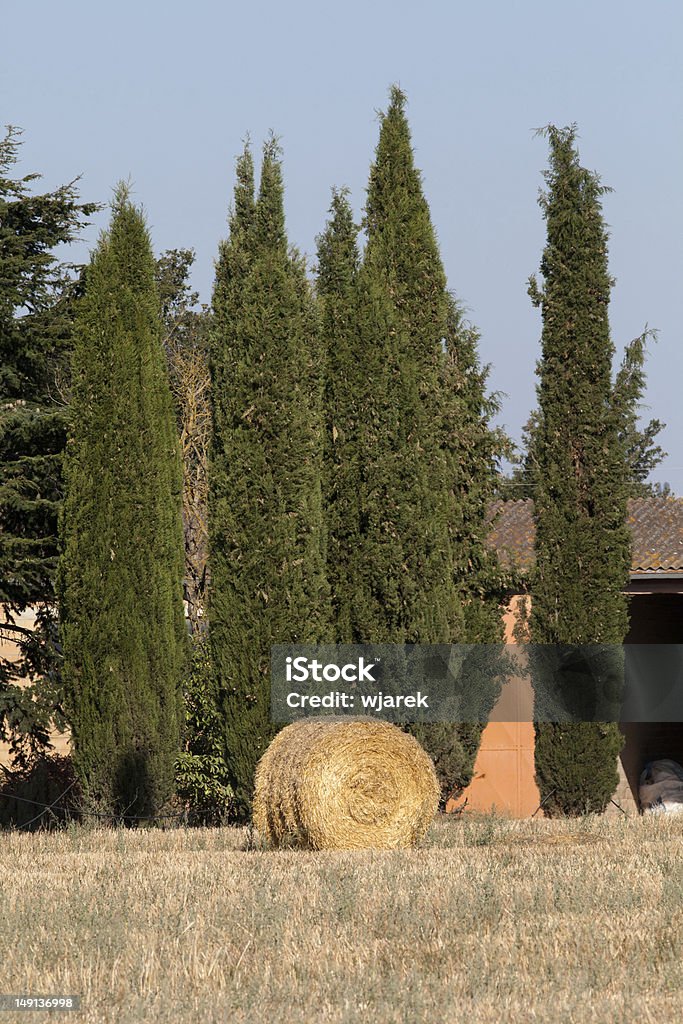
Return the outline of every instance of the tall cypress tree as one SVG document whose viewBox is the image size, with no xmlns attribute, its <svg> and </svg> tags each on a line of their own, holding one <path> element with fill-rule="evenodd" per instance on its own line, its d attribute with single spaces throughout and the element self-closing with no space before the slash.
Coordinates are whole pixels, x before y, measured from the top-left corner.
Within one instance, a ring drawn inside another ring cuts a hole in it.
<svg viewBox="0 0 683 1024">
<path fill-rule="evenodd" d="M 65 463 L 65 498 L 61 524 L 63 552 L 60 567 L 60 612 L 67 713 L 72 729 L 75 764 L 89 800 L 107 813 L 150 815 L 172 796 L 182 711 L 181 688 L 187 641 L 182 602 L 182 583 L 184 560 L 181 509 L 182 479 L 173 408 L 162 345 L 160 306 L 155 283 L 155 264 L 142 213 L 131 204 L 125 185 L 116 191 L 110 228 L 101 238 L 87 270 L 86 291 L 77 319 L 73 372 L 72 424 Z"/>
<path fill-rule="evenodd" d="M 624 592 L 629 577 L 630 549 L 626 517 L 629 472 L 623 444 L 619 440 L 620 419 L 612 405 L 611 365 L 614 351 L 609 332 L 608 305 L 612 283 L 607 266 L 607 235 L 602 216 L 601 199 L 606 191 L 596 175 L 579 166 L 575 125 L 561 130 L 551 125 L 544 131 L 550 143 L 550 166 L 545 175 L 548 189 L 539 199 L 547 226 L 547 242 L 541 263 L 542 291 L 531 277 L 529 293 L 542 312 L 542 353 L 538 368 L 539 417 L 535 440 L 537 467 L 535 475 L 536 565 L 532 588 L 531 640 L 539 645 L 622 644 L 628 625 L 627 602 Z M 615 722 L 577 721 L 567 724 L 540 722 L 536 724 L 536 772 L 546 812 L 573 814 L 604 809 L 617 784 L 616 759 L 622 740 Z M 575 688 L 585 683 L 572 671 L 559 677 L 569 707 L 576 696 Z"/>
<path fill-rule="evenodd" d="M 376 563 L 374 569 L 396 581 L 401 612 L 399 622 L 404 642 L 443 643 L 462 638 L 463 616 L 454 585 L 454 555 L 450 531 L 455 507 L 450 461 L 444 451 L 442 425 L 445 418 L 444 343 L 448 330 L 448 300 L 445 277 L 420 177 L 414 163 L 403 93 L 394 86 L 388 111 L 382 118 L 379 140 L 369 182 L 366 207 L 367 244 L 362 269 L 368 280 L 366 288 L 385 295 L 393 323 L 381 324 L 376 344 L 381 345 L 383 329 L 388 326 L 396 360 L 395 375 L 392 385 L 398 419 L 398 437 L 388 439 L 393 447 L 397 441 L 400 453 L 393 463 L 391 485 L 394 491 L 386 518 L 402 543 L 394 553 L 388 544 L 378 554 L 387 561 L 386 572 Z"/>
<path fill-rule="evenodd" d="M 331 485 L 328 494 L 330 573 L 340 638 L 355 642 L 432 643 L 499 640 L 501 636 L 498 569 L 484 547 L 487 494 L 492 493 L 498 440 L 486 423 L 494 408 L 484 395 L 486 372 L 477 365 L 477 334 L 464 323 L 461 310 L 449 292 L 419 174 L 414 164 L 403 94 L 394 87 L 388 112 L 383 116 L 375 161 L 371 171 L 366 211 L 367 247 L 359 270 L 351 213 L 343 196 L 334 198 L 331 219 L 319 241 L 319 290 L 323 309 L 323 329 L 328 348 L 328 447 Z M 413 729 L 435 758 L 445 795 L 462 788 L 470 779 L 480 731 L 477 726 L 431 725 Z"/>
<path fill-rule="evenodd" d="M 360 423 L 359 386 L 366 371 L 360 359 L 358 289 L 359 252 L 357 242 L 358 227 L 354 223 L 346 190 L 334 190 L 328 225 L 318 239 L 317 295 L 320 305 L 321 333 L 325 345 L 324 414 L 323 506 L 326 518 L 327 553 L 327 576 L 330 587 L 334 638 L 341 643 L 356 643 L 358 614 L 363 602 L 358 586 L 356 558 L 360 541 L 359 485 L 360 457 L 358 444 Z"/>
<path fill-rule="evenodd" d="M 397 331 L 401 377 L 416 428 L 420 431 L 418 449 L 427 467 L 426 489 L 431 490 L 436 513 L 432 528 L 448 531 L 449 545 L 438 544 L 438 558 L 452 562 L 458 606 L 449 631 L 467 642 L 493 642 L 501 637 L 498 603 L 502 591 L 499 567 L 485 545 L 487 505 L 495 489 L 496 466 L 505 440 L 501 433 L 490 428 L 489 421 L 498 408 L 496 396 L 486 397 L 487 368 L 480 365 L 478 354 L 479 332 L 466 322 L 461 305 L 450 293 L 419 171 L 415 168 L 403 92 L 393 86 L 389 108 L 382 121 L 375 162 L 371 171 L 366 211 L 368 242 L 363 265 L 389 295 L 401 330 Z M 436 462 L 428 458 L 429 444 L 438 455 Z"/>
<path fill-rule="evenodd" d="M 255 765 L 275 731 L 270 719 L 269 661 L 271 644 L 328 640 L 329 596 L 325 573 L 325 546 L 321 498 L 322 426 L 322 360 L 316 311 L 302 258 L 288 249 L 284 220 L 282 176 L 278 146 L 273 139 L 265 145 L 258 198 L 254 197 L 253 164 L 248 148 L 239 160 L 229 240 L 222 244 L 216 270 L 211 335 L 212 390 L 214 425 L 211 459 L 210 520 L 211 589 L 208 613 L 214 662 L 225 711 L 227 759 L 239 817 L 247 818 L 251 802 Z"/>
</svg>

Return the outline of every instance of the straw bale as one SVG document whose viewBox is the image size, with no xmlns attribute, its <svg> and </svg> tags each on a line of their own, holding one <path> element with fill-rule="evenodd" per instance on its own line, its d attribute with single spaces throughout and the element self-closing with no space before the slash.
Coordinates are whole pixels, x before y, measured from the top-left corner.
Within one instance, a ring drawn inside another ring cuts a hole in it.
<svg viewBox="0 0 683 1024">
<path fill-rule="evenodd" d="M 269 846 L 294 846 L 318 850 L 412 847 L 425 836 L 437 809 L 440 791 L 433 764 L 417 741 L 394 725 L 371 718 L 323 717 L 302 720 L 284 728 L 274 739 L 256 768 L 253 824 Z"/>
</svg>

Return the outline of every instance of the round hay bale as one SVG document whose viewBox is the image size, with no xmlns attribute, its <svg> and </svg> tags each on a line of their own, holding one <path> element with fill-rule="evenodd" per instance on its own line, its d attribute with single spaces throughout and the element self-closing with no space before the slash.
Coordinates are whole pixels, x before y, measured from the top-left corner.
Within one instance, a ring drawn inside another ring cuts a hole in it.
<svg viewBox="0 0 683 1024">
<path fill-rule="evenodd" d="M 437 811 L 440 790 L 432 762 L 416 740 L 392 724 L 373 719 L 321 717 L 303 720 L 286 727 L 277 735 L 261 759 L 256 770 L 253 818 L 255 827 L 269 846 L 296 846 L 315 850 L 379 848 L 390 849 L 411 847 L 424 837 Z"/>
</svg>

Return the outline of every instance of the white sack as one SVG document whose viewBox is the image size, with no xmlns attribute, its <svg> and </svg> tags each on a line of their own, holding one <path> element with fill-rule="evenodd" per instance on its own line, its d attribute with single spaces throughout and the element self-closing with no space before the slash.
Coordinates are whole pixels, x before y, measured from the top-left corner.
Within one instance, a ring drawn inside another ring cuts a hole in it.
<svg viewBox="0 0 683 1024">
<path fill-rule="evenodd" d="M 683 813 L 683 766 L 671 759 L 660 759 L 648 763 L 640 776 L 639 793 L 640 804 L 643 811 L 649 813 Z"/>
</svg>

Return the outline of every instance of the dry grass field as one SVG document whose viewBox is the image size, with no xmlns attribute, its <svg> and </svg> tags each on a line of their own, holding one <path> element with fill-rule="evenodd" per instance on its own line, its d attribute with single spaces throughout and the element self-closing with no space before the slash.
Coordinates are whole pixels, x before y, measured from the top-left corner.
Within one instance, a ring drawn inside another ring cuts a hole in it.
<svg viewBox="0 0 683 1024">
<path fill-rule="evenodd" d="M 566 822 L 463 819 L 436 822 L 423 849 L 415 852 L 311 853 L 257 850 L 248 830 L 109 831 L 74 828 L 57 834 L 0 833 L 0 992 L 82 995 L 83 1013 L 49 1015 L 52 1021 L 128 1022 L 366 1022 L 516 1022 L 662 1024 L 679 1020 L 683 1007 L 683 819 L 588 819 Z M 0 1013 L 1 1024 L 48 1019 L 46 1012 Z"/>
</svg>

